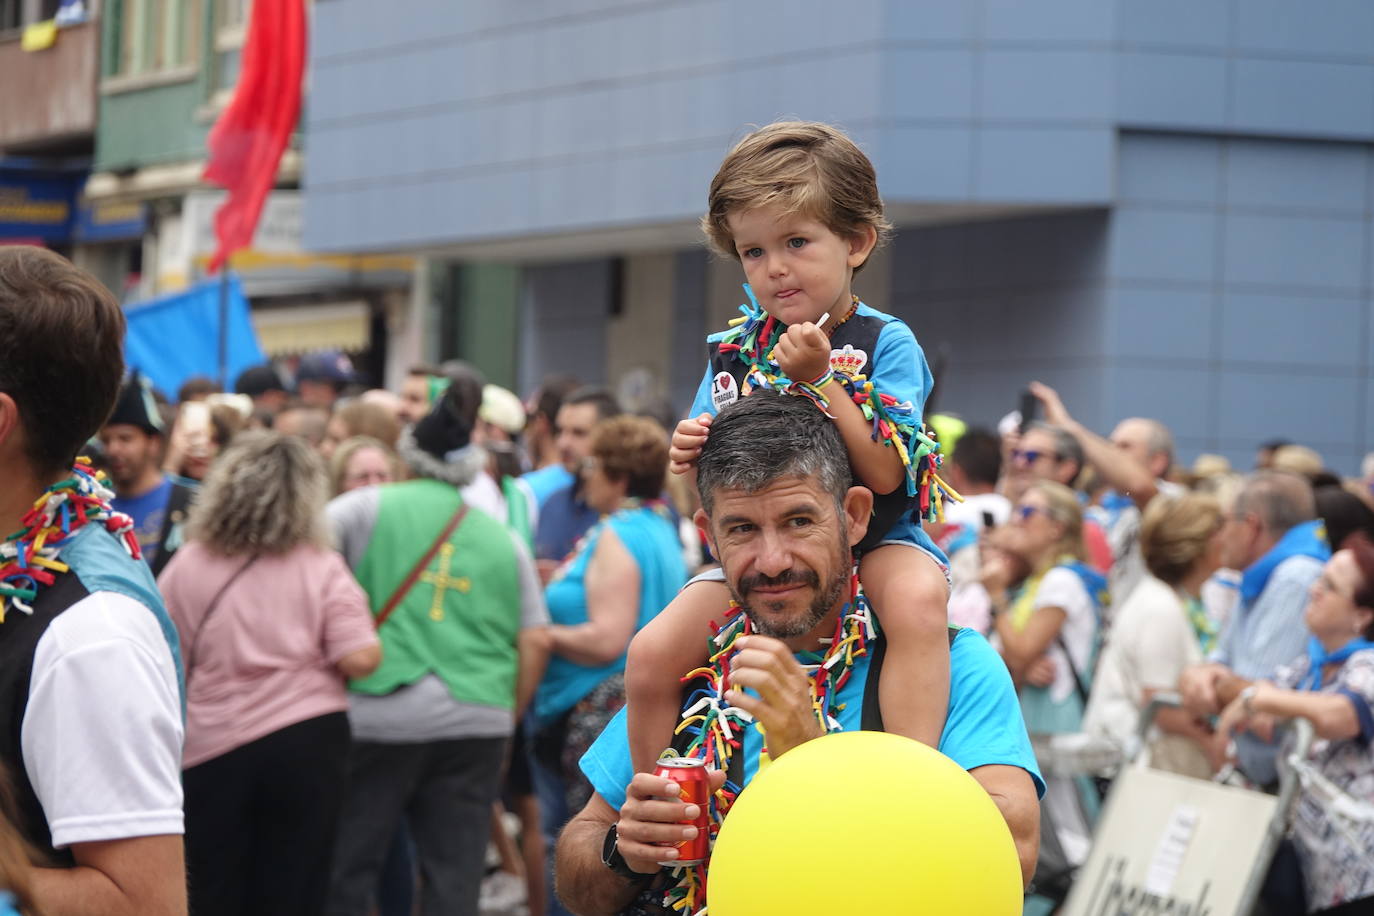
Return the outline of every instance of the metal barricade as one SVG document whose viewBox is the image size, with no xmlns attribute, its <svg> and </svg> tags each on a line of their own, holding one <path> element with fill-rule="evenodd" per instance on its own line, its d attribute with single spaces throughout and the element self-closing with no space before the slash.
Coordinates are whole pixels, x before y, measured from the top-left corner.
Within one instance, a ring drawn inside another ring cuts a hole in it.
<svg viewBox="0 0 1374 916">
<path fill-rule="evenodd" d="M 1278 795 L 1150 769 L 1148 735 L 1159 710 L 1179 706 L 1178 696 L 1160 694 L 1148 705 L 1141 718 L 1138 754 L 1119 766 L 1099 818 L 1088 857 L 1076 874 L 1061 913 L 1067 916 L 1122 916 L 1133 913 L 1169 913 L 1178 916 L 1247 916 L 1254 910 L 1270 863 L 1286 828 L 1288 813 L 1299 786 L 1298 770 L 1283 767 Z M 1302 761 L 1312 740 L 1311 725 L 1304 720 L 1296 720 L 1293 756 Z"/>
</svg>

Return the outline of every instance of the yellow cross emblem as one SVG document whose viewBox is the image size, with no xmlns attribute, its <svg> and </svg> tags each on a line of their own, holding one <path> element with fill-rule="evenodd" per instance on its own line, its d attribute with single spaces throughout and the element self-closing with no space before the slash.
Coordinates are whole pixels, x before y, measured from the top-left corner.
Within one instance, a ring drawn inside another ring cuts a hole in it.
<svg viewBox="0 0 1374 916">
<path fill-rule="evenodd" d="M 438 570 L 425 572 L 420 577 L 422 581 L 434 587 L 434 595 L 429 614 L 432 621 L 439 622 L 444 619 L 444 611 L 443 607 L 445 595 L 448 589 L 452 588 L 463 594 L 470 592 L 471 582 L 467 577 L 450 575 L 452 557 L 455 551 L 452 544 L 446 542 L 440 549 Z"/>
</svg>

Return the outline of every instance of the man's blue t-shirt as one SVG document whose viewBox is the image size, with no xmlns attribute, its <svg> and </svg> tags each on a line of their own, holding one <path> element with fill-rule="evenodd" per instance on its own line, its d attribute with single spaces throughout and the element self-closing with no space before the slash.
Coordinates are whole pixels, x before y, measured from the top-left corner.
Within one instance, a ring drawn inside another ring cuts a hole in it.
<svg viewBox="0 0 1374 916">
<path fill-rule="evenodd" d="M 575 485 L 571 484 L 552 493 L 540 507 L 535 538 L 535 555 L 537 559 L 563 560 L 569 556 L 577 542 L 600 518 L 600 513 L 579 499 Z"/>
<path fill-rule="evenodd" d="M 159 541 L 173 487 L 171 476 L 164 475 L 160 483 L 152 489 L 137 497 L 128 498 L 116 497 L 110 503 L 114 510 L 129 515 L 133 521 L 135 535 L 141 547 L 143 559 L 150 565 L 155 562 L 160 545 Z"/>
<path fill-rule="evenodd" d="M 549 497 L 555 492 L 575 483 L 575 476 L 560 464 L 554 464 L 525 473 L 520 477 L 529 487 L 535 498 L 538 508 L 542 512 Z"/>
<path fill-rule="evenodd" d="M 1038 795 L 1043 796 L 1044 787 L 1022 718 L 1018 698 L 1004 662 L 981 635 L 970 629 L 960 630 L 950 647 L 950 694 L 947 715 L 938 750 L 967 770 L 986 765 L 1020 766 L 1032 776 Z M 599 795 L 616 810 L 625 803 L 625 789 L 634 774 L 626 730 L 626 711 L 621 709 L 582 758 L 579 765 Z M 870 656 L 857 658 L 850 679 L 835 699 L 845 705 L 837 717 L 844 731 L 859 729 Z M 743 733 L 744 779 L 746 785 L 757 771 L 762 740 L 752 723 Z"/>
</svg>

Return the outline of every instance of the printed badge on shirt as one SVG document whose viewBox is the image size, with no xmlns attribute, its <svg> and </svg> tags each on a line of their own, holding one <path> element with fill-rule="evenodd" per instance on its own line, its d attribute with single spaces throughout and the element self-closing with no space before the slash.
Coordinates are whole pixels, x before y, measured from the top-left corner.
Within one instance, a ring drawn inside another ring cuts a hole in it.
<svg viewBox="0 0 1374 916">
<path fill-rule="evenodd" d="M 852 379 L 861 373 L 869 359 L 868 355 L 863 349 L 857 349 L 851 344 L 847 344 L 842 348 L 832 350 L 830 356 L 830 364 L 833 371 L 840 373 Z"/>
<path fill-rule="evenodd" d="M 711 395 L 712 402 L 717 411 L 738 400 L 740 394 L 738 384 L 733 376 L 727 371 L 717 372 L 712 384 Z"/>
</svg>

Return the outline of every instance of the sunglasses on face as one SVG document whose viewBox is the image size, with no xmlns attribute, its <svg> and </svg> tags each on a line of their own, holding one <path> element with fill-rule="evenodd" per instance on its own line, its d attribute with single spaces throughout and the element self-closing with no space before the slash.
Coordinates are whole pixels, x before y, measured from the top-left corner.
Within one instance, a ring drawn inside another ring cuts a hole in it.
<svg viewBox="0 0 1374 916">
<path fill-rule="evenodd" d="M 1037 514 L 1042 514 L 1048 516 L 1048 511 L 1038 506 L 1030 505 L 1019 505 L 1013 511 L 1013 518 L 1018 521 L 1023 522 L 1027 521 Z"/>
<path fill-rule="evenodd" d="M 1041 457 L 1051 457 L 1058 461 L 1058 455 L 1048 451 L 1016 449 L 1012 451 L 1011 456 L 1013 463 L 1029 465 L 1034 465 Z"/>
</svg>

